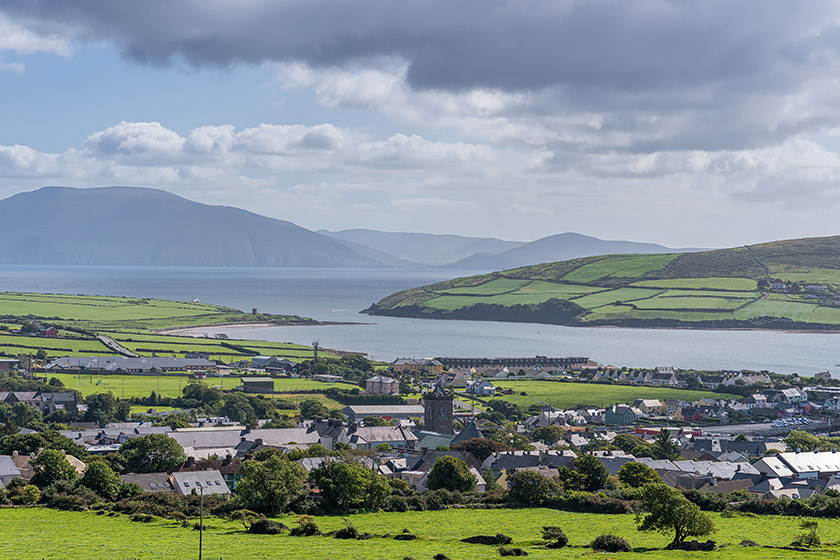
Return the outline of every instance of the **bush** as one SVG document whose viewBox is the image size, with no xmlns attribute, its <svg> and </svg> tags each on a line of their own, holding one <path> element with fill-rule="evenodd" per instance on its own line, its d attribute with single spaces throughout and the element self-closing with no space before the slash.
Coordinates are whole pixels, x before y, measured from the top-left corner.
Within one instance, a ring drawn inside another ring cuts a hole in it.
<svg viewBox="0 0 840 560">
<path fill-rule="evenodd" d="M 145 523 L 153 521 L 153 516 L 148 514 L 137 513 L 130 516 L 130 521 L 137 522 L 143 522 Z"/>
<path fill-rule="evenodd" d="M 251 524 L 247 531 L 248 533 L 257 534 L 276 535 L 288 529 L 287 525 L 268 519 L 258 519 Z"/>
<path fill-rule="evenodd" d="M 740 546 L 747 547 L 755 547 L 760 546 L 758 543 L 752 540 L 748 539 L 745 539 L 740 542 Z"/>
<path fill-rule="evenodd" d="M 448 556 L 442 553 L 437 553 L 433 558 L 433 560 L 450 560 Z"/>
<path fill-rule="evenodd" d="M 298 517 L 296 523 L 299 525 L 290 530 L 290 535 L 295 536 L 313 536 L 322 534 L 318 526 L 310 516 L 304 515 Z"/>
<path fill-rule="evenodd" d="M 797 536 L 796 540 L 792 543 L 792 546 L 808 548 L 821 545 L 821 540 L 818 534 L 818 522 L 813 520 L 802 520 L 800 523 L 800 528 L 807 531 Z"/>
<path fill-rule="evenodd" d="M 499 548 L 499 552 L 501 556 L 526 556 L 529 554 L 521 548 L 512 548 L 503 546 Z"/>
<path fill-rule="evenodd" d="M 542 529 L 542 538 L 547 541 L 549 541 L 547 545 L 548 548 L 562 548 L 568 544 L 568 539 L 561 527 L 553 526 L 544 526 Z"/>
<path fill-rule="evenodd" d="M 402 533 L 395 535 L 393 539 L 403 541 L 413 540 L 417 539 L 417 536 L 411 533 L 410 533 L 408 529 L 403 529 Z"/>
<path fill-rule="evenodd" d="M 512 543 L 512 538 L 501 533 L 494 536 L 479 535 L 462 539 L 462 542 L 473 544 L 494 545 L 506 545 Z"/>
<path fill-rule="evenodd" d="M 346 526 L 334 532 L 334 537 L 340 539 L 359 539 L 359 533 L 352 523 L 345 519 L 343 520 Z"/>
<path fill-rule="evenodd" d="M 605 534 L 597 537 L 590 543 L 590 547 L 595 551 L 612 552 L 631 552 L 632 548 L 627 540 L 619 536 L 610 534 Z"/>
</svg>

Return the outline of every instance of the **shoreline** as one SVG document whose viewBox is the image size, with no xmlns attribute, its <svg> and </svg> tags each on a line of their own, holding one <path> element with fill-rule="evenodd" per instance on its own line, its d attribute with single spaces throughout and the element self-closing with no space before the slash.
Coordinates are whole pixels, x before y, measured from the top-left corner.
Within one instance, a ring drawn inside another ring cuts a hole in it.
<svg viewBox="0 0 840 560">
<path fill-rule="evenodd" d="M 180 333 L 201 329 L 218 328 L 229 329 L 252 328 L 283 327 L 314 326 L 339 326 L 372 325 L 377 323 L 347 322 L 333 322 L 316 321 L 312 322 L 267 323 L 266 322 L 252 323 L 226 323 L 186 326 L 182 327 L 172 327 L 161 329 L 155 329 L 153 333 L 163 335 Z"/>
</svg>

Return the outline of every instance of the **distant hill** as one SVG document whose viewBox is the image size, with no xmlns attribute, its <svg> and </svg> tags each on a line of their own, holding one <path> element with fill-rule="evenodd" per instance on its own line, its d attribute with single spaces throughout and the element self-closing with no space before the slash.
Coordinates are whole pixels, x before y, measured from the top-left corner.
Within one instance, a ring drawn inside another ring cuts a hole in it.
<svg viewBox="0 0 840 560">
<path fill-rule="evenodd" d="M 0 201 L 0 221 L 3 225 L 3 234 L 0 238 L 0 264 L 124 265 L 187 266 L 290 267 L 394 267 L 395 259 L 377 254 L 369 249 L 357 250 L 335 239 L 313 232 L 289 222 L 266 217 L 232 207 L 204 205 L 157 189 L 129 187 L 109 187 L 82 189 L 62 187 L 45 187 L 35 191 L 20 193 Z"/>
<path fill-rule="evenodd" d="M 350 229 L 336 232 L 321 230 L 317 232 L 345 241 L 363 245 L 401 259 L 431 266 L 447 265 L 478 253 L 498 253 L 524 245 L 524 242 L 508 241 L 492 238 L 481 238 L 455 235 L 399 232 L 386 232 L 367 229 Z M 478 268 L 489 269 L 498 268 L 490 266 Z"/>
<path fill-rule="evenodd" d="M 840 330 L 840 236 L 781 241 L 721 250 L 686 253 L 596 256 L 529 266 L 483 275 L 466 277 L 403 291 L 388 296 L 364 311 L 371 314 L 426 318 L 536 322 L 577 326 L 608 326 L 794 329 Z"/>
<path fill-rule="evenodd" d="M 623 241 L 608 241 L 572 232 L 549 236 L 494 254 L 483 253 L 470 256 L 448 264 L 447 268 L 494 270 L 514 268 L 542 263 L 597 255 L 676 252 L 675 250 L 658 244 Z"/>
</svg>

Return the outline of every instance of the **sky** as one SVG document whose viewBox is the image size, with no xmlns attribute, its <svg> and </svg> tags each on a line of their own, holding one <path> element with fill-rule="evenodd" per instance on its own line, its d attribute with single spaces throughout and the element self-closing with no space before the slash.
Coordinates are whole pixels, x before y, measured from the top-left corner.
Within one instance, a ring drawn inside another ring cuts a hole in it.
<svg viewBox="0 0 840 560">
<path fill-rule="evenodd" d="M 839 234 L 840 196 L 840 4 L 834 1 L 728 0 L 466 0 L 452 1 L 336 0 L 3 0 L 0 4 L 0 198 L 48 185 L 87 187 L 122 185 L 160 188 L 199 202 L 235 206 L 316 229 L 362 228 L 485 236 L 526 241 L 569 230 L 608 239 L 655 242 L 674 247 L 721 247 L 788 238 Z"/>
</svg>

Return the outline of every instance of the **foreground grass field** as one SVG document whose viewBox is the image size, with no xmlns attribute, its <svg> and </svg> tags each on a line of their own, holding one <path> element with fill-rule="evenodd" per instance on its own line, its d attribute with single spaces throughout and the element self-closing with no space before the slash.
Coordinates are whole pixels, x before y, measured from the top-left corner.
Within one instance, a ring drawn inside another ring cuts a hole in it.
<svg viewBox="0 0 840 560">
<path fill-rule="evenodd" d="M 684 254 L 612 255 L 583 258 L 455 279 L 392 294 L 366 310 L 373 314 L 413 317 L 528 321 L 572 325 L 672 326 L 840 329 L 840 236 L 834 237 L 784 241 L 737 248 Z M 803 285 L 770 288 L 778 281 L 798 282 Z M 759 280 L 765 281 L 760 292 Z"/>
<path fill-rule="evenodd" d="M 579 405 L 604 407 L 619 403 L 631 403 L 640 398 L 661 399 L 682 399 L 692 402 L 706 397 L 719 398 L 733 398 L 731 394 L 645 386 L 630 386 L 584 383 L 574 383 L 534 380 L 500 380 L 492 380 L 497 389 L 512 389 L 515 394 L 496 397 L 515 403 L 524 409 L 541 401 L 548 403 L 557 408 L 573 408 Z M 527 395 L 520 395 L 523 391 Z"/>
<path fill-rule="evenodd" d="M 632 515 L 575 514 L 544 509 L 503 510 L 454 510 L 432 512 L 380 513 L 345 516 L 360 531 L 376 535 L 370 540 L 342 540 L 326 537 L 261 536 L 245 534 L 241 525 L 213 518 L 207 521 L 204 539 L 204 557 L 209 559 L 242 560 L 270 559 L 333 560 L 369 559 L 398 560 L 408 557 L 430 560 L 435 554 L 443 553 L 453 560 L 470 560 L 500 557 L 495 547 L 459 542 L 465 537 L 503 532 L 513 538 L 512 546 L 521 547 L 534 559 L 609 558 L 634 558 L 660 560 L 676 558 L 731 559 L 820 559 L 837 557 L 837 544 L 840 539 L 840 520 L 819 520 L 821 538 L 827 546 L 807 553 L 758 547 L 740 547 L 740 542 L 747 537 L 764 546 L 787 546 L 799 531 L 799 517 L 727 518 L 713 515 L 718 531 L 711 536 L 722 547 L 714 552 L 673 552 L 662 549 L 671 540 L 664 535 L 637 532 Z M 0 509 L 0 549 L 5 557 L 24 560 L 82 558 L 93 560 L 197 558 L 198 533 L 175 522 L 162 520 L 145 523 L 130 522 L 126 517 L 97 516 L 92 512 L 63 512 L 39 508 L 21 509 Z M 628 539 L 635 552 L 606 555 L 583 547 L 604 532 L 616 534 Z M 571 546 L 559 550 L 547 549 L 541 544 L 540 531 L 543 525 L 561 526 L 569 537 Z M 336 530 L 344 525 L 340 517 L 319 517 L 315 520 L 323 531 Z M 381 535 L 400 533 L 405 528 L 419 537 L 413 541 L 396 541 Z M 291 517 L 278 519 L 291 527 L 295 523 Z"/>
</svg>

